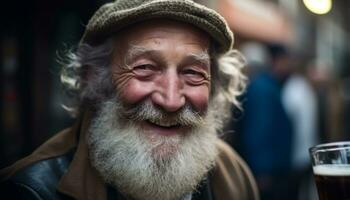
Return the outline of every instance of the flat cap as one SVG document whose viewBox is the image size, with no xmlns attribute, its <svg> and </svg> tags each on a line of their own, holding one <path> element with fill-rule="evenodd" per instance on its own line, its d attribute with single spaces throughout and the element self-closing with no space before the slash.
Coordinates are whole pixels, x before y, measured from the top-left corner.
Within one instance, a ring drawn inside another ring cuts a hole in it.
<svg viewBox="0 0 350 200">
<path fill-rule="evenodd" d="M 167 18 L 191 24 L 197 27 L 210 35 L 217 46 L 218 53 L 224 53 L 231 49 L 233 45 L 233 34 L 227 24 L 223 17 L 213 10 L 190 0 L 118 0 L 106 4 L 100 7 L 88 22 L 86 29 L 80 43 L 87 43 L 92 45 L 97 44 L 118 31 L 130 25 L 143 21 L 156 18 Z"/>
</svg>

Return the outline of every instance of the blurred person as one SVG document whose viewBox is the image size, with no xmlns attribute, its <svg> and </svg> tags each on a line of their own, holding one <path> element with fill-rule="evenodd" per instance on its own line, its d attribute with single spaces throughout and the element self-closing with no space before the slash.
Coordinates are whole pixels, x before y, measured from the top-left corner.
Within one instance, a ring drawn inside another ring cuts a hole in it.
<svg viewBox="0 0 350 200">
<path fill-rule="evenodd" d="M 325 63 L 321 62 L 315 62 L 315 61 L 308 64 L 306 73 L 310 80 L 312 85 L 316 92 L 317 98 L 318 112 L 318 134 L 320 139 L 320 143 L 324 143 L 328 142 L 344 140 L 346 139 L 344 128 L 344 110 L 345 103 L 342 97 L 341 85 L 340 80 L 337 79 L 330 69 L 332 68 Z"/>
<path fill-rule="evenodd" d="M 103 5 L 90 20 L 76 52 L 69 55 L 70 60 L 62 71 L 61 80 L 67 87 L 72 100 L 65 108 L 78 117 L 73 127 L 63 130 L 41 146 L 32 154 L 0 172 L 2 195 L 14 199 L 148 199 L 161 200 L 230 199 L 251 200 L 260 199 L 253 176 L 243 160 L 224 142 L 216 136 L 228 118 L 231 105 L 239 106 L 236 97 L 241 94 L 245 84 L 245 79 L 241 72 L 244 60 L 237 51 L 232 49 L 233 35 L 223 18 L 214 11 L 189 0 L 140 1 L 132 0 L 119 0 Z"/>
<path fill-rule="evenodd" d="M 247 161 L 257 179 L 258 184 L 261 194 L 262 200 L 273 200 L 288 199 L 288 178 L 290 170 L 291 137 L 292 131 L 291 123 L 282 104 L 281 95 L 283 84 L 288 74 L 288 55 L 287 51 L 282 45 L 272 44 L 262 48 L 269 55 L 263 62 L 259 63 L 248 61 L 248 69 L 258 65 L 261 66 L 259 71 L 250 75 L 250 80 L 243 101 L 243 109 L 244 111 L 242 119 L 239 125 L 239 137 L 242 155 Z"/>
<path fill-rule="evenodd" d="M 312 86 L 306 76 L 305 69 L 301 66 L 293 66 L 293 68 L 290 76 L 286 82 L 282 94 L 282 102 L 292 123 L 293 130 L 292 141 L 291 166 L 292 170 L 291 174 L 290 199 L 302 199 L 309 200 L 310 188 L 306 187 L 310 181 L 312 174 L 308 149 L 318 143 L 319 139 L 317 128 L 318 128 L 318 115 L 317 96 Z"/>
</svg>

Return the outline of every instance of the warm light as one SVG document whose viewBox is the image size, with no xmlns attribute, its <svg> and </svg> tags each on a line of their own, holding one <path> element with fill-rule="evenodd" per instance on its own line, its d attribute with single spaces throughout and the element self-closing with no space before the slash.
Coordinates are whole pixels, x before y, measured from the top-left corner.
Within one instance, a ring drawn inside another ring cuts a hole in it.
<svg viewBox="0 0 350 200">
<path fill-rule="evenodd" d="M 312 12 L 316 14 L 325 14 L 329 12 L 331 10 L 332 6 L 332 0 L 303 0 L 304 3 L 307 8 Z"/>
</svg>

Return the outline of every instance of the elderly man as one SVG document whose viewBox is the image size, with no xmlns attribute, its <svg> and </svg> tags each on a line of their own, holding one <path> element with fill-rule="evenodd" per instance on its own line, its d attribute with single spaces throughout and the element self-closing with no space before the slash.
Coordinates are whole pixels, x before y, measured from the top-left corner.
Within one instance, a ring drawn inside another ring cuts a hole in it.
<svg viewBox="0 0 350 200">
<path fill-rule="evenodd" d="M 62 73 L 62 82 L 67 85 L 73 100 L 67 108 L 78 117 L 74 126 L 59 133 L 41 146 L 34 153 L 0 172 L 3 183 L 2 190 L 13 199 L 89 199 L 93 200 L 114 199 L 180 200 L 217 199 L 253 200 L 258 198 L 255 182 L 248 168 L 238 155 L 219 138 L 217 133 L 223 126 L 224 121 L 229 117 L 229 108 L 232 103 L 237 106 L 236 96 L 240 94 L 244 86 L 244 78 L 240 71 L 242 59 L 236 51 L 232 50 L 233 36 L 223 18 L 214 11 L 189 0 L 118 0 L 101 7 L 90 20 L 76 52 L 68 55 L 70 59 Z"/>
</svg>

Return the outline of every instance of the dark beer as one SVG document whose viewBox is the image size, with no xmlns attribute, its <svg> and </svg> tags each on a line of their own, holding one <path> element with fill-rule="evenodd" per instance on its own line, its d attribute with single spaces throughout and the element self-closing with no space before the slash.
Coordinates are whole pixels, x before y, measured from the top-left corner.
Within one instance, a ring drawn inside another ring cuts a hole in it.
<svg viewBox="0 0 350 200">
<path fill-rule="evenodd" d="M 320 200 L 350 200 L 350 165 L 320 165 L 314 167 L 314 175 L 319 197 Z"/>
</svg>

